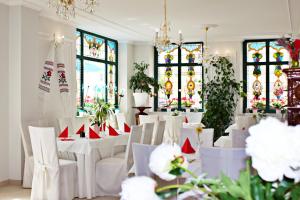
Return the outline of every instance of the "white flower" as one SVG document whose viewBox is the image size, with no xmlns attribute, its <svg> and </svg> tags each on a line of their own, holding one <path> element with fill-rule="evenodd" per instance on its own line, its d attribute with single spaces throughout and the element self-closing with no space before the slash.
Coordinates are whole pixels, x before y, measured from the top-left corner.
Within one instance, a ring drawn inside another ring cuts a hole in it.
<svg viewBox="0 0 300 200">
<path fill-rule="evenodd" d="M 300 179 L 300 173 L 292 169 L 300 166 L 300 155 L 299 157 L 300 140 L 299 135 L 300 131 L 300 127 L 290 127 L 285 124 L 274 118 L 268 118 L 262 121 L 257 125 L 253 126 L 249 129 L 250 135 L 247 139 L 247 145 L 246 150 L 247 154 L 252 157 L 252 166 L 257 170 L 260 177 L 265 180 L 270 182 L 278 180 L 282 180 L 284 176 L 291 178 L 296 180 L 296 181 Z"/>
<path fill-rule="evenodd" d="M 177 167 L 174 166 L 174 163 L 184 168 L 188 168 L 188 162 L 186 158 L 182 155 L 181 148 L 176 144 L 173 145 L 169 144 L 161 144 L 153 151 L 150 157 L 149 167 L 153 173 L 154 173 L 160 177 L 160 178 L 168 181 L 173 180 L 177 177 L 171 173 L 170 175 L 170 171 L 177 168 Z"/>
<path fill-rule="evenodd" d="M 160 200 L 160 199 L 156 194 L 155 192 L 156 182 L 150 178 L 148 177 L 142 176 L 140 177 L 135 177 L 125 180 L 122 184 L 122 192 L 120 193 L 121 197 L 121 200 Z"/>
</svg>

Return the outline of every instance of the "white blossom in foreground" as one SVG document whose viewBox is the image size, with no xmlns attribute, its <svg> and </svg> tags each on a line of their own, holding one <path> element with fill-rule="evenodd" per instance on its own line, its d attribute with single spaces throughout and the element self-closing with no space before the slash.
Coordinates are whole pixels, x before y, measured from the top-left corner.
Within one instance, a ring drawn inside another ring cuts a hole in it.
<svg viewBox="0 0 300 200">
<path fill-rule="evenodd" d="M 175 166 L 178 165 L 183 168 L 187 168 L 188 166 L 188 162 L 186 158 L 182 155 L 181 148 L 176 144 L 173 145 L 169 144 L 161 144 L 153 151 L 150 157 L 149 167 L 153 173 L 160 177 L 161 179 L 166 180 L 168 181 L 173 180 L 177 177 L 176 176 L 172 174 L 170 174 L 170 170 L 171 171 L 177 168 L 179 168 Z"/>
<path fill-rule="evenodd" d="M 269 117 L 271 118 L 263 119 L 258 125 L 252 126 L 249 130 L 251 136 L 246 139 L 247 144 L 246 149 L 247 154 L 251 156 L 252 160 L 252 166 L 257 170 L 260 177 L 266 181 L 271 181 L 282 180 L 284 176 L 294 179 L 297 181 L 300 179 L 299 166 L 300 168 L 300 156 L 299 152 L 300 144 L 300 140 L 299 136 L 300 132 L 300 127 L 289 127 L 288 125 L 281 122 L 277 119 Z"/>
<path fill-rule="evenodd" d="M 160 200 L 160 199 L 156 194 L 155 192 L 156 182 L 150 178 L 148 177 L 142 176 L 140 177 L 136 177 L 130 178 L 124 181 L 122 184 L 121 200 Z"/>
</svg>

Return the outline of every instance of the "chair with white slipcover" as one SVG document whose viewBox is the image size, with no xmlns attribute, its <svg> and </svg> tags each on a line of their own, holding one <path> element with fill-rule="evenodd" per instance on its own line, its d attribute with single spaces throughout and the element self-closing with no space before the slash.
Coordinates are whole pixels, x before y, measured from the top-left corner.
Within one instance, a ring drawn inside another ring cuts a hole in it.
<svg viewBox="0 0 300 200">
<path fill-rule="evenodd" d="M 56 141 L 55 133 L 54 128 L 48 128 L 34 127 L 30 126 L 29 129 L 34 159 L 34 170 L 32 186 L 31 197 L 32 200 L 70 200 L 77 196 L 78 187 L 77 180 L 77 164 L 75 161 L 65 160 L 58 160 Z"/>
<path fill-rule="evenodd" d="M 186 113 L 181 113 L 182 116 L 187 117 L 188 123 L 201 123 L 202 117 L 202 113 L 200 112 L 184 112 Z"/>
<path fill-rule="evenodd" d="M 156 145 L 160 145 L 163 141 L 164 133 L 165 131 L 166 121 L 159 121 L 156 133 L 153 135 L 154 139 L 153 143 L 152 144 Z"/>
<path fill-rule="evenodd" d="M 25 157 L 24 169 L 23 178 L 23 185 L 21 185 L 25 188 L 31 188 L 32 186 L 33 171 L 34 167 L 32 149 L 29 131 L 28 128 L 28 126 L 47 126 L 47 124 L 48 124 L 46 120 L 38 120 L 34 121 L 25 121 L 21 123 L 20 127 L 22 143 L 24 151 Z"/>
<path fill-rule="evenodd" d="M 208 129 L 203 129 L 202 133 L 200 135 L 200 147 L 213 147 L 214 130 L 215 129 L 210 128 L 206 128 Z"/>
<path fill-rule="evenodd" d="M 245 148 L 246 146 L 246 140 L 249 136 L 249 132 L 246 130 L 232 130 L 231 136 L 232 140 L 232 147 L 235 148 Z"/>
<path fill-rule="evenodd" d="M 196 150 L 197 149 L 199 144 L 199 140 L 197 135 L 196 130 L 195 128 L 181 128 L 181 131 L 179 141 L 179 146 L 181 146 L 182 147 L 187 138 L 188 138 L 190 142 L 192 147 Z"/>
<path fill-rule="evenodd" d="M 133 165 L 133 161 L 132 144 L 140 142 L 140 136 L 142 132 L 143 126 L 132 126 L 131 131 L 126 149 L 125 158 L 112 157 L 101 160 L 96 163 L 96 196 L 117 196 L 121 191 L 121 184 L 128 176 L 129 171 Z"/>
<path fill-rule="evenodd" d="M 149 161 L 152 151 L 157 147 L 153 145 L 137 144 L 133 144 L 133 156 L 135 168 L 135 175 L 138 176 L 149 176 L 149 178 L 152 174 L 152 173 L 149 167 Z"/>
<path fill-rule="evenodd" d="M 154 123 L 144 123 L 143 125 L 143 129 L 142 133 L 141 142 L 139 143 L 144 144 L 149 144 L 149 145 L 151 144 L 154 130 Z"/>
<path fill-rule="evenodd" d="M 126 118 L 124 113 L 116 113 L 116 115 L 115 113 L 118 127 L 119 130 L 124 131 L 124 124 L 127 123 Z"/>
<path fill-rule="evenodd" d="M 142 125 L 146 123 L 154 123 L 154 127 L 153 132 L 152 139 L 151 143 L 154 143 L 154 139 L 156 136 L 158 128 L 159 116 L 155 114 L 151 115 L 139 115 L 139 124 Z"/>
<path fill-rule="evenodd" d="M 226 148 L 206 147 L 200 147 L 201 157 L 201 163 L 202 173 L 206 173 L 208 178 L 213 178 L 218 177 L 223 173 L 231 178 L 236 179 L 239 177 L 240 171 L 246 168 L 246 162 L 247 156 L 244 148 Z"/>
</svg>

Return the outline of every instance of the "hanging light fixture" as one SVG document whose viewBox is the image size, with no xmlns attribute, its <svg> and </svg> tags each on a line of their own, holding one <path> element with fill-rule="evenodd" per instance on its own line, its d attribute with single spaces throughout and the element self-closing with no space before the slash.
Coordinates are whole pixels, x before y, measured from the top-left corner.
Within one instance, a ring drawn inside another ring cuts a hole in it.
<svg viewBox="0 0 300 200">
<path fill-rule="evenodd" d="M 168 50 L 172 44 L 173 43 L 178 46 L 181 46 L 183 42 L 183 36 L 181 31 L 179 31 L 179 39 L 177 42 L 171 41 L 171 38 L 169 37 L 169 33 L 171 30 L 169 22 L 167 20 L 167 4 L 166 0 L 164 0 L 164 20 L 160 28 L 161 29 L 157 29 L 155 35 L 155 39 L 154 44 L 157 49 L 158 52 L 160 52 Z"/>
<path fill-rule="evenodd" d="M 72 17 L 74 18 L 76 14 L 76 9 L 82 10 L 89 13 L 94 13 L 94 9 L 97 4 L 97 0 L 49 0 L 49 7 L 53 7 L 57 9 L 56 10 L 57 15 L 65 19 L 70 19 L 68 18 Z"/>
<path fill-rule="evenodd" d="M 203 63 L 204 65 L 207 64 L 208 61 L 210 56 L 208 41 L 208 33 L 209 29 L 214 28 L 215 28 L 219 25 L 213 24 L 205 24 L 207 25 L 203 25 L 203 28 L 205 32 L 205 37 L 204 46 L 203 51 L 204 49 L 203 56 Z"/>
</svg>

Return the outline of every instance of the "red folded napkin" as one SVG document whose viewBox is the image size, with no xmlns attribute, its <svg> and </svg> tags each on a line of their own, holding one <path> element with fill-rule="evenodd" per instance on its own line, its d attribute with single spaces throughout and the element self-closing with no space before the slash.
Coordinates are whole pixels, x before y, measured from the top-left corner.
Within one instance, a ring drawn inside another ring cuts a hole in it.
<svg viewBox="0 0 300 200">
<path fill-rule="evenodd" d="M 62 138 L 59 140 L 64 141 L 74 141 L 76 139 L 70 138 Z"/>
<path fill-rule="evenodd" d="M 68 127 L 66 127 L 60 134 L 58 137 L 61 138 L 68 138 Z"/>
<path fill-rule="evenodd" d="M 126 133 L 130 133 L 131 130 L 129 126 L 125 123 L 124 124 L 124 130 Z"/>
<path fill-rule="evenodd" d="M 188 119 L 185 115 L 185 123 L 188 123 Z"/>
<path fill-rule="evenodd" d="M 89 138 L 92 139 L 99 139 L 100 137 L 93 129 L 89 128 Z"/>
<path fill-rule="evenodd" d="M 112 136 L 118 136 L 119 134 L 118 133 L 113 127 L 109 126 L 109 135 Z"/>
<path fill-rule="evenodd" d="M 79 133 L 84 132 L 84 124 L 83 124 L 76 133 L 77 134 L 81 134 Z"/>
<path fill-rule="evenodd" d="M 189 140 L 189 138 L 187 138 L 184 143 L 184 144 L 181 149 L 183 153 L 187 154 L 191 154 L 195 153 L 195 151 L 192 146 Z"/>
</svg>

